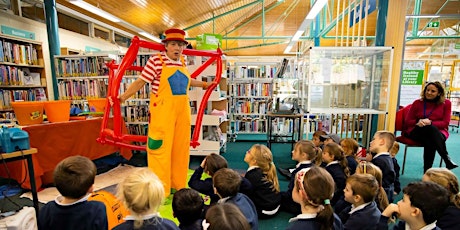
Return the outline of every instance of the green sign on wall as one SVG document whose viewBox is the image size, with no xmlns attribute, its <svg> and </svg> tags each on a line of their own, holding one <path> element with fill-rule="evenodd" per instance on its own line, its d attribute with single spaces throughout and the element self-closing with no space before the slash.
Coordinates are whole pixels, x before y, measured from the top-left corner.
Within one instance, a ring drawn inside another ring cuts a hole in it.
<svg viewBox="0 0 460 230">
<path fill-rule="evenodd" d="M 215 50 L 219 47 L 222 47 L 222 36 L 218 34 L 210 34 L 204 33 L 206 34 L 198 35 L 196 38 L 197 43 L 196 48 L 198 50 Z"/>
<path fill-rule="evenodd" d="M 401 85 L 422 85 L 423 81 L 424 70 L 403 70 L 402 73 L 402 78 Z"/>
<path fill-rule="evenodd" d="M 2 25 L 1 26 L 1 33 L 4 34 L 18 37 L 28 39 L 35 40 L 35 33 L 27 31 L 14 28 Z"/>
</svg>

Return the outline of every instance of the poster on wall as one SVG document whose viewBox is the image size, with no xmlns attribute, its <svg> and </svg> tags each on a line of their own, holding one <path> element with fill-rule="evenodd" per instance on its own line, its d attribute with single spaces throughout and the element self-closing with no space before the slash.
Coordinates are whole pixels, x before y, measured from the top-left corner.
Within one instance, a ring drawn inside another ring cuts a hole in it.
<svg viewBox="0 0 460 230">
<path fill-rule="evenodd" d="M 401 81 L 400 99 L 399 104 L 401 106 L 405 106 L 411 104 L 414 100 L 419 99 L 422 88 L 425 71 L 425 61 L 405 61 L 403 64 L 403 68 L 402 72 Z"/>
</svg>

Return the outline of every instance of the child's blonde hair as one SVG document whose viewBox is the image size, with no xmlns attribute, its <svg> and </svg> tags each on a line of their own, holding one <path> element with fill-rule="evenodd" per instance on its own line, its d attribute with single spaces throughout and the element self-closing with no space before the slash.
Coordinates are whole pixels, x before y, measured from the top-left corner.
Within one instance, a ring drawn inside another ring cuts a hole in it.
<svg viewBox="0 0 460 230">
<path fill-rule="evenodd" d="M 125 205 L 129 210 L 131 215 L 135 218 L 134 225 L 135 229 L 140 228 L 143 224 L 143 220 L 142 216 L 148 214 L 153 214 L 158 212 L 159 207 L 162 203 L 164 198 L 164 188 L 162 183 L 158 177 L 148 168 L 139 168 L 125 178 L 117 187 L 117 196 Z"/>
<path fill-rule="evenodd" d="M 357 153 L 359 148 L 359 144 L 355 139 L 351 138 L 345 138 L 340 141 L 340 145 L 341 145 L 344 151 L 345 156 L 354 156 L 356 159 L 356 153 Z"/>
<path fill-rule="evenodd" d="M 278 192 L 280 191 L 278 179 L 276 171 L 276 167 L 273 161 L 273 157 L 271 151 L 267 146 L 259 144 L 254 144 L 249 151 L 255 160 L 257 165 L 267 177 L 266 179 L 272 183 L 273 185 L 273 190 Z"/>
<path fill-rule="evenodd" d="M 458 208 L 460 208 L 460 202 L 459 183 L 457 178 L 456 175 L 449 170 L 445 168 L 429 168 L 425 173 L 425 174 L 429 179 L 431 181 L 440 185 L 444 187 L 449 191 L 450 195 L 450 199 L 453 204 Z"/>
<path fill-rule="evenodd" d="M 392 147 L 389 152 L 391 156 L 395 156 L 399 151 L 400 147 L 399 143 L 395 141 Z"/>
<path fill-rule="evenodd" d="M 377 181 L 379 186 L 379 190 L 376 197 L 376 201 L 380 211 L 383 211 L 389 204 L 389 202 L 385 191 L 382 186 L 382 179 L 383 175 L 381 169 L 377 166 L 370 162 L 363 161 L 359 163 L 357 168 L 355 174 L 369 174 L 375 177 Z"/>
<path fill-rule="evenodd" d="M 307 155 L 307 159 L 313 161 L 317 165 L 321 164 L 321 152 L 322 152 L 320 148 L 315 146 L 315 145 L 312 141 L 308 140 L 300 140 L 295 144 L 294 149 L 296 149 L 301 152 L 306 154 Z M 318 159 L 319 156 L 319 161 Z"/>
</svg>

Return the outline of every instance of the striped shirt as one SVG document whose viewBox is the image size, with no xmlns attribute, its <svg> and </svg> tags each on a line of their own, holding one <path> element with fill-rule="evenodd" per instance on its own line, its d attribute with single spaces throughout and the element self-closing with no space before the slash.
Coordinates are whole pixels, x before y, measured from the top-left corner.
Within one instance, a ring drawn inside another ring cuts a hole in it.
<svg viewBox="0 0 460 230">
<path fill-rule="evenodd" d="M 159 91 L 158 90 L 160 83 L 160 78 L 162 71 L 162 63 L 158 54 L 155 54 L 150 57 L 141 74 L 140 78 L 146 82 L 151 84 L 151 91 L 154 95 L 155 94 Z M 165 52 L 161 52 L 161 55 L 164 62 L 167 67 L 178 67 L 182 66 L 182 64 L 181 60 L 177 61 L 173 61 L 168 57 L 167 56 Z"/>
</svg>

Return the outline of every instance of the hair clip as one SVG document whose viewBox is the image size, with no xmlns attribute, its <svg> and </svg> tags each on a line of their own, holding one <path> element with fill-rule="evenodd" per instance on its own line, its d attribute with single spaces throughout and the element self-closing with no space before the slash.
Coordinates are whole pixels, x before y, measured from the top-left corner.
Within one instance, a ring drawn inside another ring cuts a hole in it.
<svg viewBox="0 0 460 230">
<path fill-rule="evenodd" d="M 330 200 L 329 199 L 325 199 L 324 202 L 325 205 L 330 205 Z"/>
</svg>

